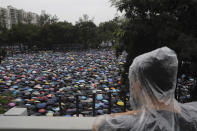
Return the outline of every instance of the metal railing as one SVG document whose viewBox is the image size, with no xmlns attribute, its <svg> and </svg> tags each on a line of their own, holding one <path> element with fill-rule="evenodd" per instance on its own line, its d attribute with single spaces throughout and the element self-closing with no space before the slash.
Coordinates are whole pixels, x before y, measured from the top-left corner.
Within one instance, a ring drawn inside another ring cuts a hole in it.
<svg viewBox="0 0 197 131">
<path fill-rule="evenodd" d="M 112 112 L 113 105 L 112 100 L 112 92 L 108 91 L 110 92 L 103 93 L 105 92 L 99 93 L 93 93 L 85 96 L 88 96 L 92 98 L 92 116 L 96 116 L 96 110 L 95 106 L 96 102 L 96 95 L 100 94 L 107 95 L 108 95 L 108 112 L 106 113 L 111 114 Z M 83 96 L 85 95 L 77 94 L 74 96 L 75 98 L 76 114 L 77 118 L 78 117 L 80 113 L 79 106 L 79 96 Z M 126 92 L 124 96 L 123 97 L 123 101 L 122 99 L 123 103 L 124 103 L 122 112 L 125 112 L 126 111 L 128 106 L 129 106 L 126 101 L 127 101 L 127 99 Z M 63 102 L 62 100 L 62 96 L 59 96 L 59 103 L 60 113 L 61 115 L 64 114 L 63 108 L 61 104 Z"/>
<path fill-rule="evenodd" d="M 179 102 L 184 103 L 194 101 L 194 100 L 193 96 L 194 97 L 192 94 L 194 90 L 195 92 L 195 88 L 197 88 L 196 83 L 196 79 L 192 80 L 194 81 L 184 80 L 186 81 L 177 82 L 175 93 L 175 97 Z"/>
</svg>

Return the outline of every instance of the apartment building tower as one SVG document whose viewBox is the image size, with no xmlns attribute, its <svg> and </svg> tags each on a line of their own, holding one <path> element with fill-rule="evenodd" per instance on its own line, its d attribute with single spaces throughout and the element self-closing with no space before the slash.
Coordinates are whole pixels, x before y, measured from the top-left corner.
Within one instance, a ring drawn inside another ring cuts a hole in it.
<svg viewBox="0 0 197 131">
<path fill-rule="evenodd" d="M 9 18 L 8 10 L 5 8 L 0 7 L 0 23 L 3 27 L 7 28 L 11 28 L 9 26 L 9 20 L 8 16 Z"/>
<path fill-rule="evenodd" d="M 11 29 L 14 25 L 21 24 L 38 24 L 39 19 L 39 15 L 35 13 L 29 12 L 27 12 L 22 9 L 17 9 L 11 6 L 7 6 L 7 8 L 4 8 L 0 7 L 0 22 L 1 26 L 8 28 L 6 29 Z"/>
</svg>

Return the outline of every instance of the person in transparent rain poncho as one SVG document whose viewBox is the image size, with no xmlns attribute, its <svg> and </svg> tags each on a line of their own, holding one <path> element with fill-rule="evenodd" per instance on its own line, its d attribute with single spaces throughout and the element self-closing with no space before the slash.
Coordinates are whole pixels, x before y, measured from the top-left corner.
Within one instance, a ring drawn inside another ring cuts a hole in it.
<svg viewBox="0 0 197 131">
<path fill-rule="evenodd" d="M 174 97 L 176 85 L 178 66 L 178 62 L 177 57 L 175 52 L 167 47 L 163 47 L 153 51 L 143 54 L 135 58 L 129 70 L 130 92 L 130 103 L 133 110 L 128 112 L 101 116 L 96 119 L 93 126 L 93 131 L 197 131 L 197 103 L 195 102 L 183 104 L 177 102 Z"/>
</svg>

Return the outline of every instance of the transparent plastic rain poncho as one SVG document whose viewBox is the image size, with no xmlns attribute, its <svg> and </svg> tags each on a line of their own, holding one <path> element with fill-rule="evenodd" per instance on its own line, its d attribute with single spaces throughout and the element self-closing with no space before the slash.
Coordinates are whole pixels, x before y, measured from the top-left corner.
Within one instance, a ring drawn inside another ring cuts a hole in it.
<svg viewBox="0 0 197 131">
<path fill-rule="evenodd" d="M 195 102 L 184 104 L 179 103 L 176 101 L 174 96 L 176 85 L 178 66 L 178 62 L 177 57 L 175 52 L 167 47 L 163 47 L 147 53 L 141 55 L 135 58 L 129 70 L 130 92 L 130 103 L 133 110 L 130 114 L 125 114 L 107 115 L 101 116 L 97 118 L 94 124 L 94 130 L 105 131 L 168 131 L 197 131 L 197 103 Z"/>
</svg>

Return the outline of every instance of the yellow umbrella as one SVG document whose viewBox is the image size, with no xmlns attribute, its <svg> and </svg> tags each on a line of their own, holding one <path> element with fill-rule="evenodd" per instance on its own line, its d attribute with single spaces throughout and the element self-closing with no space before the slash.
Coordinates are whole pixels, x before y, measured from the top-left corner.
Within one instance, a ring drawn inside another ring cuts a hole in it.
<svg viewBox="0 0 197 131">
<path fill-rule="evenodd" d="M 44 84 L 49 85 L 51 84 L 47 82 Z"/>
<path fill-rule="evenodd" d="M 111 90 L 116 89 L 113 87 L 111 87 Z"/>
<path fill-rule="evenodd" d="M 92 69 L 93 68 L 89 68 L 88 71 L 91 71 Z"/>
<path fill-rule="evenodd" d="M 78 86 L 76 85 L 73 86 L 76 88 L 78 88 Z"/>
<path fill-rule="evenodd" d="M 124 106 L 124 102 L 120 101 L 119 102 L 118 100 L 117 105 L 122 106 Z"/>
</svg>

